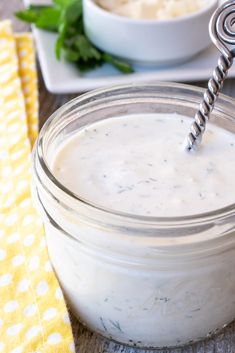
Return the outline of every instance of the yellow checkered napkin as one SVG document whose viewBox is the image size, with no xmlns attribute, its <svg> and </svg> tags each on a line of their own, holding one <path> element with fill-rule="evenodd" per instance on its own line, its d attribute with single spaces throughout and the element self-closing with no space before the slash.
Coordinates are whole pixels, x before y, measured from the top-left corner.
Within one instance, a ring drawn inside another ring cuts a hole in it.
<svg viewBox="0 0 235 353">
<path fill-rule="evenodd" d="M 0 22 L 0 352 L 9 353 L 60 353 L 75 352 L 70 323 L 62 293 L 50 264 L 45 242 L 43 226 L 32 204 L 30 192 L 30 155 L 31 149 L 30 142 L 33 143 L 36 137 L 38 112 L 35 60 L 31 36 L 27 34 L 13 36 L 10 21 Z"/>
</svg>

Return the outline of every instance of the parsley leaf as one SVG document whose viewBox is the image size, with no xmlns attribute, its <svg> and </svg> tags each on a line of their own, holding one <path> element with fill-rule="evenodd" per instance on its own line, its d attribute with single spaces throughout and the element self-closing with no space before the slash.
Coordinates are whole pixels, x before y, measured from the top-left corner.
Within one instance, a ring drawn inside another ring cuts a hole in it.
<svg viewBox="0 0 235 353">
<path fill-rule="evenodd" d="M 58 9 L 54 8 L 44 8 L 40 13 L 35 23 L 38 28 L 53 31 L 58 31 L 58 29 L 60 22 L 60 12 Z"/>
<path fill-rule="evenodd" d="M 73 1 L 75 2 L 71 2 L 71 3 L 69 6 L 65 7 L 65 10 L 63 16 L 63 21 L 65 21 L 71 25 L 76 24 L 76 22 L 82 20 L 82 2 L 80 1 Z"/>
<path fill-rule="evenodd" d="M 38 18 L 43 10 L 44 9 L 48 7 L 46 6 L 42 6 L 38 7 L 33 5 L 34 6 L 30 5 L 28 9 L 24 11 L 20 11 L 16 12 L 16 16 L 21 20 L 25 22 L 32 23 L 36 23 Z"/>
<path fill-rule="evenodd" d="M 55 47 L 55 54 L 58 60 L 60 59 L 62 55 L 69 61 L 75 63 L 81 71 L 89 70 L 101 65 L 106 62 L 110 63 L 120 71 L 124 73 L 129 73 L 133 71 L 132 67 L 127 63 L 107 53 L 104 53 L 93 45 L 85 35 L 83 23 L 82 0 L 53 0 L 52 6 L 38 6 L 32 5 L 24 11 L 20 11 L 16 13 L 16 16 L 23 21 L 33 24 L 37 27 L 49 31 L 54 31 L 58 33 L 58 35 Z"/>
<path fill-rule="evenodd" d="M 109 54 L 105 53 L 103 53 L 102 57 L 104 61 L 109 63 L 116 67 L 118 70 L 124 73 L 132 73 L 133 71 L 132 67 L 127 63 L 117 58 L 116 58 Z"/>
<path fill-rule="evenodd" d="M 67 5 L 73 1 L 74 0 L 55 0 L 53 1 L 56 6 L 57 4 L 57 6 L 62 8 L 67 6 Z"/>
</svg>

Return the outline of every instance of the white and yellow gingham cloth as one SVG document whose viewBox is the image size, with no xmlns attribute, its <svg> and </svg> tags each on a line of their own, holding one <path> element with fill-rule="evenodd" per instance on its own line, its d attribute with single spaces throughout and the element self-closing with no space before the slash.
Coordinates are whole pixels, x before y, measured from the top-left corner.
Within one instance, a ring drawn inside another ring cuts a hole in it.
<svg viewBox="0 0 235 353">
<path fill-rule="evenodd" d="M 37 137 L 38 108 L 37 83 L 33 45 L 31 36 L 26 34 L 13 35 L 10 21 L 2 21 L 0 25 L 0 353 L 64 353 L 75 352 L 70 322 L 62 293 L 49 261 L 44 235 L 44 230 L 40 218 L 33 207 L 30 192 L 30 160 L 31 146 Z"/>
</svg>

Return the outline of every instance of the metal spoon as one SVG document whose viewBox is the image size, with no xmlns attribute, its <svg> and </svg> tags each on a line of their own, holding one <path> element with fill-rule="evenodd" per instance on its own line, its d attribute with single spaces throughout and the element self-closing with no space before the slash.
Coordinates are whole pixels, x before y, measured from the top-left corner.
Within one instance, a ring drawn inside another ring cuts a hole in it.
<svg viewBox="0 0 235 353">
<path fill-rule="evenodd" d="M 213 14 L 209 24 L 209 31 L 212 41 L 221 53 L 217 66 L 213 72 L 212 78 L 208 82 L 208 87 L 204 94 L 202 103 L 200 104 L 199 109 L 195 115 L 194 121 L 190 128 L 190 131 L 187 137 L 186 144 L 186 149 L 189 151 L 197 148 L 201 141 L 203 133 L 205 132 L 206 124 L 214 107 L 217 98 L 221 90 L 228 71 L 233 63 L 233 59 L 235 56 L 235 49 L 230 48 L 228 45 L 235 45 L 235 0 L 231 1 L 228 1 L 222 4 Z"/>
</svg>

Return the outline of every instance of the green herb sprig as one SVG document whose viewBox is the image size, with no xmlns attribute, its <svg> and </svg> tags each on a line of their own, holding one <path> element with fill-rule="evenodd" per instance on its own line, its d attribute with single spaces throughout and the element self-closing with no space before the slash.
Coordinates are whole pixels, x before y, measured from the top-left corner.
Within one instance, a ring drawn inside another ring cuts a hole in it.
<svg viewBox="0 0 235 353">
<path fill-rule="evenodd" d="M 16 12 L 16 16 L 20 19 L 24 21 L 35 25 L 37 28 L 58 33 L 58 36 L 55 47 L 55 54 L 58 60 L 63 56 L 67 60 L 76 64 L 81 72 L 92 69 L 101 65 L 106 62 L 110 63 L 120 71 L 124 73 L 130 73 L 134 71 L 128 63 L 116 58 L 111 55 L 100 50 L 91 43 L 87 37 L 84 30 L 83 19 L 82 0 L 53 0 L 53 4 L 50 6 L 39 6 L 31 5 L 25 10 Z"/>
</svg>

